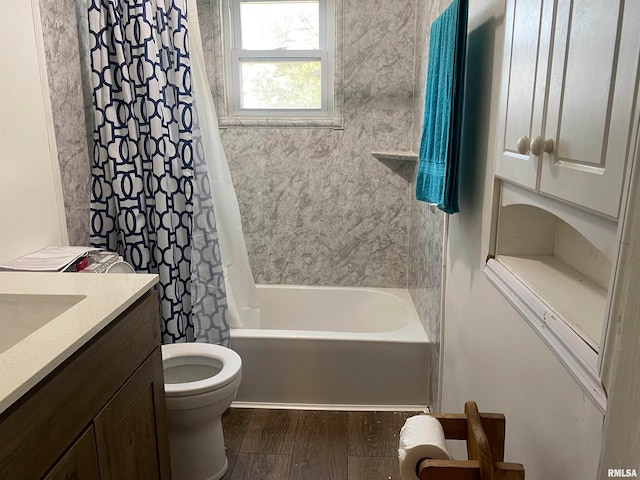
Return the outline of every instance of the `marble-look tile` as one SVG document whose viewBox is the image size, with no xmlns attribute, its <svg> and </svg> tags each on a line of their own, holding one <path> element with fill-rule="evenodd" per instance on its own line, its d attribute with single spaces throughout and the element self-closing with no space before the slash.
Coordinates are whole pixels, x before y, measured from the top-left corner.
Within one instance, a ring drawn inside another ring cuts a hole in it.
<svg viewBox="0 0 640 480">
<path fill-rule="evenodd" d="M 252 269 L 257 282 L 268 283 L 391 286 L 404 286 L 406 282 L 406 241 L 408 233 L 408 201 L 405 163 L 392 170 L 369 155 L 359 153 L 343 143 L 345 132 L 329 130 L 277 130 L 257 129 L 250 135 L 236 129 L 227 129 L 222 133 L 243 217 L 243 223 Z M 336 158 L 336 150 L 344 151 L 345 158 Z"/>
<path fill-rule="evenodd" d="M 214 15 L 214 9 L 213 0 L 197 0 L 196 5 L 198 12 L 198 22 L 200 27 L 200 31 L 205 62 L 205 66 L 207 73 L 207 78 L 210 85 L 214 85 L 218 81 L 222 81 L 223 76 L 217 77 L 214 76 L 214 47 L 216 41 L 220 41 L 220 25 L 214 25 L 214 19 L 220 19 L 219 15 Z"/>
<path fill-rule="evenodd" d="M 88 245 L 89 213 L 89 155 L 86 138 L 86 125 L 84 112 L 78 41 L 75 0 L 61 0 L 56 2 L 40 1 L 40 7 L 55 134 L 58 153 L 69 239 L 71 244 Z"/>
<path fill-rule="evenodd" d="M 224 57 L 222 31 L 221 4 L 219 0 L 197 0 L 198 15 L 201 34 L 204 57 L 206 66 L 207 76 L 213 97 L 216 110 L 219 118 L 226 116 L 226 103 L 224 93 L 225 78 L 224 71 Z"/>
<path fill-rule="evenodd" d="M 417 149 L 420 143 L 425 99 L 428 62 L 429 38 L 431 24 L 451 2 L 451 0 L 416 0 L 416 60 L 416 72 L 415 83 L 416 87 L 415 92 L 416 98 L 414 104 L 414 120 L 413 127 L 414 147 Z"/>
<path fill-rule="evenodd" d="M 445 214 L 439 210 L 421 202 L 415 201 L 411 209 L 410 254 L 409 277 L 409 290 L 423 325 L 432 342 L 430 351 L 429 388 L 430 395 L 429 404 L 437 408 L 439 377 L 440 331 L 442 319 L 441 304 L 442 289 L 443 233 Z"/>
<path fill-rule="evenodd" d="M 344 86 L 343 95 L 344 129 L 231 127 L 222 130 L 222 138 L 240 205 L 249 257 L 256 281 L 266 283 L 342 285 L 406 287 L 407 267 L 411 164 L 400 162 L 379 162 L 370 155 L 371 150 L 410 150 L 412 140 L 415 22 L 415 0 L 375 1 L 373 5 L 351 0 L 344 0 L 341 18 L 343 25 L 342 45 Z M 203 35 L 204 50 L 216 55 L 218 29 L 214 29 L 213 35 Z M 201 20 L 211 18 L 204 10 L 213 5 L 205 0 L 198 4 Z"/>
<path fill-rule="evenodd" d="M 410 219 L 408 286 L 423 325 L 432 341 L 429 375 L 430 404 L 437 409 L 440 356 L 441 348 L 440 341 L 440 331 L 442 319 L 441 304 L 442 289 L 443 235 L 445 216 L 443 212 L 415 199 L 415 175 L 412 181 Z M 413 148 L 419 152 L 426 85 L 430 24 L 449 4 L 451 0 L 417 0 L 416 15 L 416 52 L 415 93 L 413 131 Z"/>
<path fill-rule="evenodd" d="M 93 132 L 94 128 L 93 115 L 93 94 L 90 80 L 91 72 L 91 66 L 89 38 L 88 11 L 90 0 L 75 0 L 76 6 L 76 17 L 78 20 L 78 41 L 81 80 L 82 84 L 83 99 L 84 101 L 86 137 L 90 155 L 92 154 L 93 146 Z"/>
</svg>

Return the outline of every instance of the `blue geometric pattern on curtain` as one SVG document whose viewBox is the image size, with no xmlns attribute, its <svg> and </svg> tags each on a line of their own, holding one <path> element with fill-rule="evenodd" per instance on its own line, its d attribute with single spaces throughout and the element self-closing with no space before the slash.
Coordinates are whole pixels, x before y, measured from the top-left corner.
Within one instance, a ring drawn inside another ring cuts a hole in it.
<svg viewBox="0 0 640 480">
<path fill-rule="evenodd" d="M 92 0 L 88 9 L 94 116 L 91 204 L 91 245 L 120 253 L 137 271 L 158 273 L 163 343 L 199 341 L 229 345 L 229 337 L 225 285 L 213 207 L 192 93 L 185 0 Z"/>
<path fill-rule="evenodd" d="M 230 332 L 223 264 L 216 225 L 216 220 L 211 192 L 211 184 L 208 176 L 206 161 L 195 101 L 194 102 L 193 157 L 194 162 L 193 191 L 193 211 L 191 241 L 191 284 L 192 316 L 194 327 L 195 341 L 220 344 L 230 347 Z"/>
</svg>

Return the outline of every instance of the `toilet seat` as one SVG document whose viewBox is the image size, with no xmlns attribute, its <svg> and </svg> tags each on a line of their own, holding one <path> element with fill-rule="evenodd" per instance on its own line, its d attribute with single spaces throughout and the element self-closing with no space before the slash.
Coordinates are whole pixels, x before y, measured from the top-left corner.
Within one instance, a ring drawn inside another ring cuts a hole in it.
<svg viewBox="0 0 640 480">
<path fill-rule="evenodd" d="M 167 368 L 183 366 L 187 369 L 189 365 L 215 368 L 220 370 L 215 374 L 199 380 L 177 383 L 165 383 L 165 394 L 169 397 L 189 396 L 217 390 L 231 383 L 239 377 L 242 364 L 240 356 L 234 351 L 228 348 L 217 345 L 200 343 L 163 344 L 162 349 L 163 365 Z"/>
</svg>

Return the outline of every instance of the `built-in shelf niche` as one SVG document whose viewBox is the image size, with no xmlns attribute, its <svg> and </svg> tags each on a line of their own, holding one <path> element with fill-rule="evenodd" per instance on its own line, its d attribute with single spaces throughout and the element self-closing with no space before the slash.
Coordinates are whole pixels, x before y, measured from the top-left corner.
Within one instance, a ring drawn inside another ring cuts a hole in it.
<svg viewBox="0 0 640 480">
<path fill-rule="evenodd" d="M 414 162 L 418 162 L 418 153 L 411 151 L 375 151 L 370 154 L 379 160 L 394 160 Z"/>
<path fill-rule="evenodd" d="M 603 324 L 606 317 L 607 291 L 612 265 L 611 259 L 568 223 L 546 210 L 528 204 L 511 204 L 500 209 L 496 250 L 496 259 L 569 325 L 593 350 L 598 352 Z"/>
</svg>

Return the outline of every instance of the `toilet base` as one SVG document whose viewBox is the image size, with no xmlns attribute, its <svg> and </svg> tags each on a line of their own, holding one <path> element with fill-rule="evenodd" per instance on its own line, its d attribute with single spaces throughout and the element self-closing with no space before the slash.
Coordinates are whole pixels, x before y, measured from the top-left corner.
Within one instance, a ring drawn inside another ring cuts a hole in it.
<svg viewBox="0 0 640 480">
<path fill-rule="evenodd" d="M 208 480 L 221 480 L 227 471 L 229 466 L 227 457 L 225 455 L 225 462 L 223 468 Z"/>
<path fill-rule="evenodd" d="M 228 468 L 228 460 L 226 456 L 222 427 L 220 417 L 196 425 L 188 422 L 184 422 L 180 411 L 167 411 L 170 434 L 169 440 L 172 480 L 221 480 Z"/>
<path fill-rule="evenodd" d="M 241 380 L 241 359 L 234 351 L 218 345 L 190 343 L 191 344 L 171 344 L 162 346 L 164 372 L 170 374 L 165 376 L 165 392 L 172 480 L 221 480 L 228 468 L 228 460 L 226 456 L 221 416 L 230 405 L 234 398 Z"/>
</svg>

